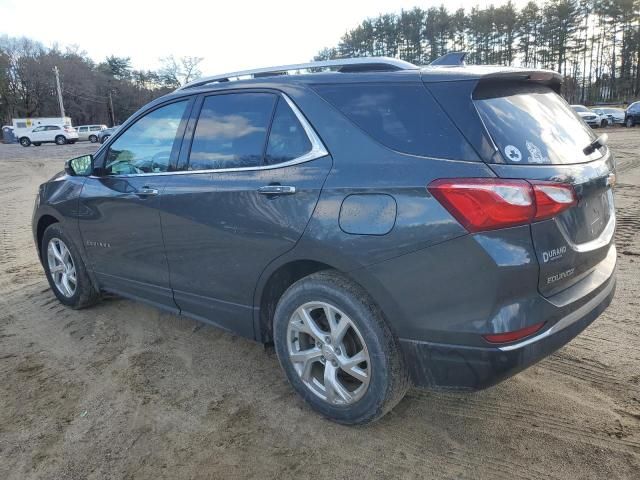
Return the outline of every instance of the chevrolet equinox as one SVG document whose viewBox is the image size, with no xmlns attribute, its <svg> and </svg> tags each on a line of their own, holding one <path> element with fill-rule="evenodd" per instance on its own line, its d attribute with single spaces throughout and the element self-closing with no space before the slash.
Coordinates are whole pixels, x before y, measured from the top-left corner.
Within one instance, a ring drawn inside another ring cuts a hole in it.
<svg viewBox="0 0 640 480">
<path fill-rule="evenodd" d="M 106 291 L 146 302 L 273 346 L 292 387 L 320 414 L 343 424 L 361 424 L 380 418 L 400 400 L 410 386 L 474 391 L 498 383 L 555 351 L 584 330 L 610 304 L 615 288 L 614 160 L 603 136 L 597 137 L 560 96 L 561 76 L 551 71 L 464 65 L 462 54 L 450 54 L 425 67 L 389 58 L 355 58 L 245 71 L 200 79 L 148 104 L 134 115 L 93 154 L 68 160 L 63 171 L 39 187 L 33 219 L 33 234 L 49 284 L 60 302 L 74 309 L 90 306 Z"/>
</svg>

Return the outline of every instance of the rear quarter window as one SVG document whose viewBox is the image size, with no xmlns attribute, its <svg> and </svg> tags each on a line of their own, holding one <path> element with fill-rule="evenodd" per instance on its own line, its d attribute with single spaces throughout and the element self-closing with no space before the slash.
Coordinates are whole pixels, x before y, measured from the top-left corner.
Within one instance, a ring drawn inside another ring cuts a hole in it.
<svg viewBox="0 0 640 480">
<path fill-rule="evenodd" d="M 388 84 L 349 84 L 315 85 L 314 90 L 360 128 L 376 140 L 392 150 L 413 155 L 450 159 L 469 160 L 477 160 L 477 157 L 469 145 L 423 84 Z"/>
</svg>

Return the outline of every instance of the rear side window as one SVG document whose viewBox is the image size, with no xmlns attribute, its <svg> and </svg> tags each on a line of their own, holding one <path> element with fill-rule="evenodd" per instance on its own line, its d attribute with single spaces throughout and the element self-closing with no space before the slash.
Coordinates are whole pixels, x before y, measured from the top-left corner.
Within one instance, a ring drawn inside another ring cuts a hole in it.
<svg viewBox="0 0 640 480">
<path fill-rule="evenodd" d="M 382 144 L 396 151 L 422 156 L 452 159 L 466 159 L 473 158 L 473 154 L 469 152 L 470 148 L 459 132 L 428 91 L 423 84 L 340 84 L 338 85 L 318 85 L 314 87 L 316 91 L 359 127 Z"/>
<path fill-rule="evenodd" d="M 277 98 L 274 94 L 264 93 L 243 93 L 239 94 L 225 94 L 206 97 L 203 104 L 194 135 L 188 165 L 188 170 L 201 170 L 250 167 L 262 165 L 269 124 Z"/>
<path fill-rule="evenodd" d="M 280 98 L 277 105 L 270 131 L 265 160 L 265 165 L 273 165 L 293 160 L 303 155 L 311 150 L 312 146 L 301 124 L 295 114 L 284 99 Z"/>
<path fill-rule="evenodd" d="M 582 151 L 596 138 L 590 128 L 584 124 L 565 101 L 550 88 L 538 85 L 512 85 L 496 84 L 480 88 L 474 95 L 474 103 L 487 129 L 507 163 L 518 164 L 570 164 L 590 161 L 602 157 L 601 153 L 597 150 L 587 157 Z"/>
</svg>

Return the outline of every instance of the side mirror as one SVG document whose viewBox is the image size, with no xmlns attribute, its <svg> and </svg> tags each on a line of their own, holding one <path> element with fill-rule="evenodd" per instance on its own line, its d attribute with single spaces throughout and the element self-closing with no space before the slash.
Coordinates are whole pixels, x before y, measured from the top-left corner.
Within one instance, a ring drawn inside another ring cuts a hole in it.
<svg viewBox="0 0 640 480">
<path fill-rule="evenodd" d="M 69 160 L 65 162 L 65 171 L 68 175 L 73 176 L 89 176 L 93 171 L 93 161 L 94 163 L 93 155 L 86 155 L 78 157 Z"/>
</svg>

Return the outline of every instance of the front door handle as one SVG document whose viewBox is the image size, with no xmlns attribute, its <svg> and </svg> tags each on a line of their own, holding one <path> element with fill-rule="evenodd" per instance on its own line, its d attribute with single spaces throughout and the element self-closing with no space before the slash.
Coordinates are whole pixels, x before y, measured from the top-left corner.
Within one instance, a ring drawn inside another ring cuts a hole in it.
<svg viewBox="0 0 640 480">
<path fill-rule="evenodd" d="M 266 195 L 290 195 L 296 193 L 296 189 L 294 186 L 274 185 L 266 185 L 268 186 L 263 186 L 258 189 L 258 193 Z"/>
<path fill-rule="evenodd" d="M 155 196 L 159 193 L 158 189 L 146 187 L 142 187 L 135 192 L 135 194 L 142 197 Z"/>
</svg>

